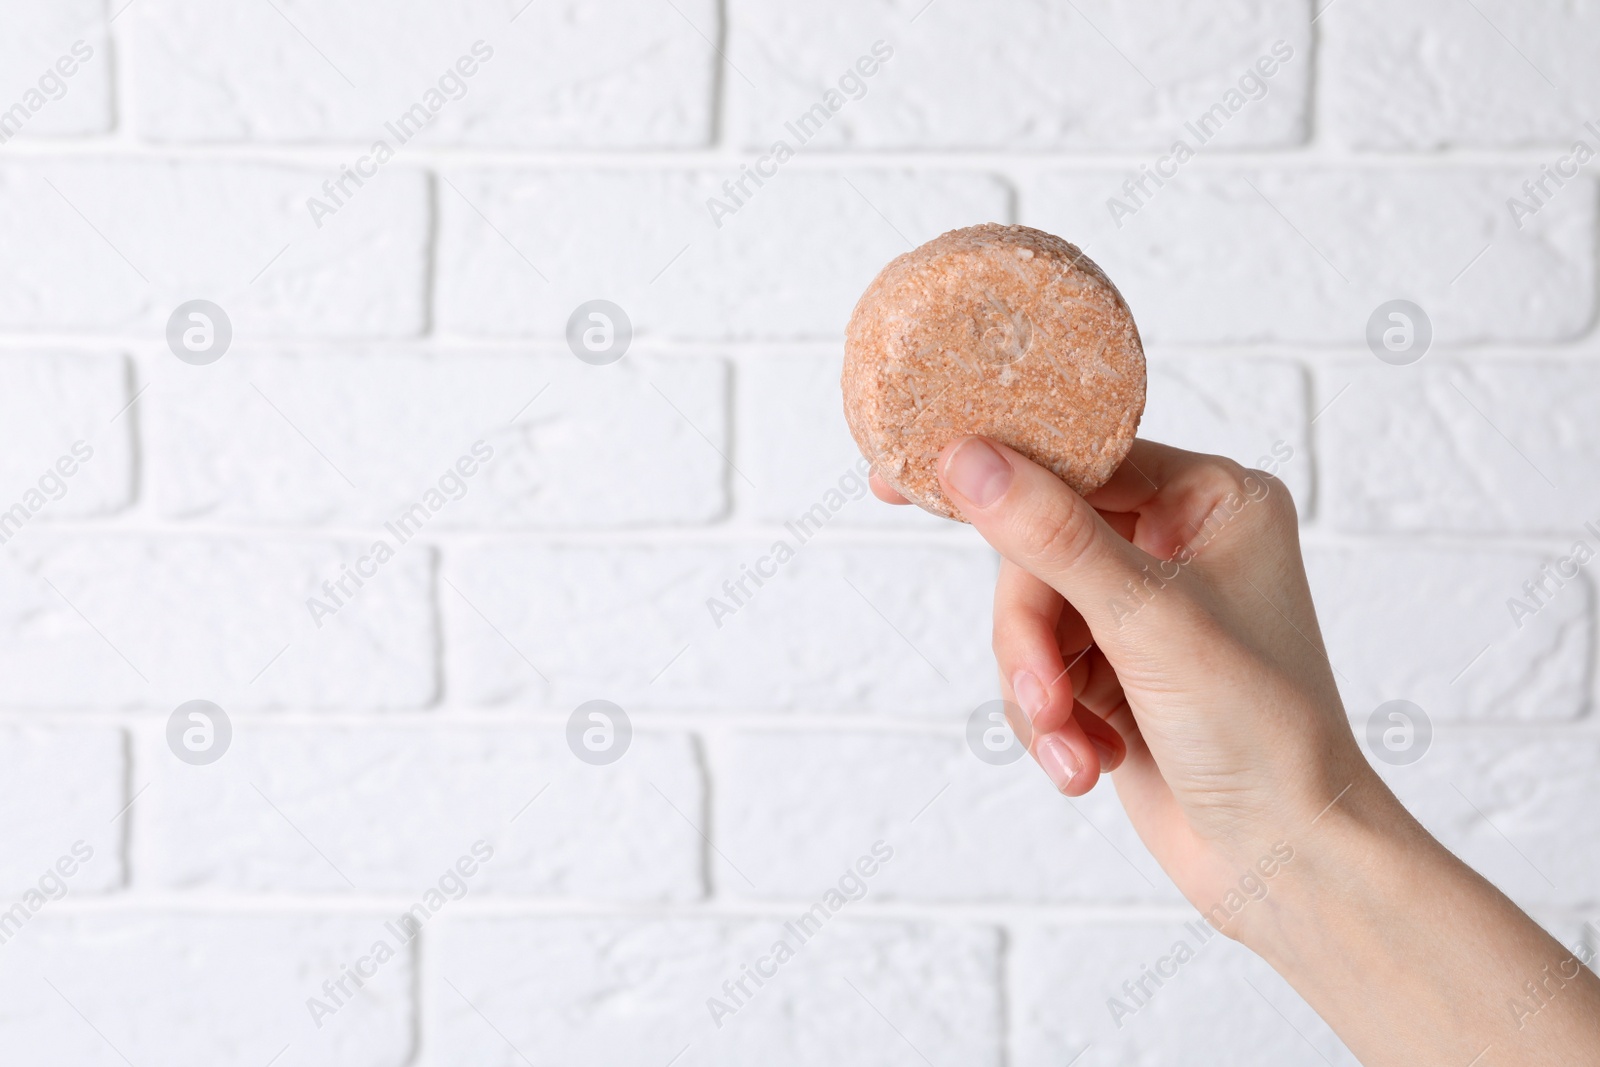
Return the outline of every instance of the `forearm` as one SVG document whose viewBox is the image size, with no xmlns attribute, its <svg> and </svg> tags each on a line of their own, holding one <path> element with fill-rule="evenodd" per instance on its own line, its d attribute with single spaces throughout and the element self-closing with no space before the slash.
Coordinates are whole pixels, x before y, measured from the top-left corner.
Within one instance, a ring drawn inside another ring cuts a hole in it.
<svg viewBox="0 0 1600 1067">
<path fill-rule="evenodd" d="M 1303 832 L 1295 857 L 1241 939 L 1274 966 L 1334 1029 L 1366 1067 L 1407 1067 L 1432 1063 L 1479 1067 L 1600 1064 L 1600 979 L 1493 887 L 1426 834 L 1377 780 L 1372 778 Z"/>
</svg>

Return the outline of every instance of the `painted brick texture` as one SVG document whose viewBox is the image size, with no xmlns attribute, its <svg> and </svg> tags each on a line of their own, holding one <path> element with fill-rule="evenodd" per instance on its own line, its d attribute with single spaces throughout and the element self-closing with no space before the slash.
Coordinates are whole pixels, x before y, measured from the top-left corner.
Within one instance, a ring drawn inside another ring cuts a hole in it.
<svg viewBox="0 0 1600 1067">
<path fill-rule="evenodd" d="M 1027 222 L 1073 239 L 1106 269 L 1133 307 L 1151 358 L 1146 437 L 1251 463 L 1275 453 L 1297 505 L 1325 640 L 1357 734 L 1387 701 L 1412 700 L 1432 727 L 1424 757 L 1381 772 L 1438 836 L 1569 943 L 1600 917 L 1598 795 L 1596 564 L 1600 548 L 1600 346 L 1595 337 L 1600 16 L 1591 3 L 1533 2 L 903 0 L 578 2 L 11 0 L 0 20 L 0 901 L 0 1041 L 21 1062 L 390 1067 L 628 1062 L 688 1065 L 1354 1063 L 1329 1030 L 1260 962 L 1218 936 L 1125 1019 L 1108 1007 L 1195 919 L 1105 789 L 1064 803 L 1030 762 L 991 767 L 967 748 L 967 716 L 998 693 L 989 643 L 995 558 L 971 531 L 871 499 L 839 407 L 840 343 L 855 300 L 884 262 L 941 232 L 980 221 Z M 1382 304 L 1417 303 L 1430 347 L 1406 366 L 1376 358 Z M 230 345 L 216 362 L 174 358 L 192 300 L 221 308 Z M 573 358 L 596 299 L 627 315 L 620 360 Z M 173 713 L 196 699 L 224 709 L 227 750 L 207 764 L 203 722 Z"/>
</svg>

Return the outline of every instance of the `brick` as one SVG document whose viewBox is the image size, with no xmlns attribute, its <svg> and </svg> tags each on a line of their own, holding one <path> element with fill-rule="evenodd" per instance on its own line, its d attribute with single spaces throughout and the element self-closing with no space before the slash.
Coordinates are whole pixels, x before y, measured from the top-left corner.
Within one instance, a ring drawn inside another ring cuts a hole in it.
<svg viewBox="0 0 1600 1067">
<path fill-rule="evenodd" d="M 1430 0 L 1398 6 L 1375 0 L 1342 2 L 1319 19 L 1322 114 L 1329 135 L 1340 143 L 1363 148 L 1414 150 L 1456 145 L 1507 147 L 1541 142 L 1565 146 L 1579 136 L 1597 144 L 1581 127 L 1592 118 L 1600 87 L 1590 59 L 1600 45 L 1600 13 L 1589 7 L 1554 2 L 1514 3 L 1509 0 L 1479 0 L 1474 9 L 1444 0 Z"/>
<path fill-rule="evenodd" d="M 170 536 L 80 536 L 22 543 L 0 563 L 0 695 L 11 706 L 155 708 L 166 713 L 183 701 L 203 696 L 230 710 L 291 705 L 324 708 L 414 707 L 431 701 L 436 687 L 430 557 L 414 546 L 395 555 L 319 629 L 306 602 L 343 573 L 340 564 L 355 564 L 367 546 L 356 543 Z"/>
<path fill-rule="evenodd" d="M 307 203 L 336 172 L 253 164 L 186 160 L 89 158 L 81 160 L 39 160 L 0 167 L 0 330 L 142 333 L 160 339 L 173 312 L 186 301 L 205 298 L 221 306 L 231 321 L 235 344 L 257 336 L 397 337 L 416 334 L 424 323 L 425 261 L 429 230 L 428 183 L 421 174 L 396 167 L 381 171 L 318 228 Z"/>
<path fill-rule="evenodd" d="M 989 613 L 996 565 L 988 552 L 902 547 L 862 547 L 848 551 L 803 542 L 784 532 L 794 557 L 779 566 L 772 542 L 744 540 L 721 546 L 603 547 L 497 545 L 446 555 L 442 591 L 451 697 L 474 704 L 529 703 L 569 710 L 582 701 L 604 697 L 630 709 L 861 711 L 903 717 L 961 716 L 993 692 Z M 723 587 L 758 568 L 775 572 L 759 587 L 747 579 L 741 607 Z"/>
<path fill-rule="evenodd" d="M 132 493 L 133 461 L 129 420 L 121 413 L 131 397 L 127 363 L 119 356 L 27 352 L 0 356 L 0 512 L 22 503 L 30 519 L 94 517 L 116 511 L 128 504 Z M 13 535 L 16 528 L 0 524 L 0 534 Z"/>
<path fill-rule="evenodd" d="M 364 147 L 381 138 L 401 153 L 408 149 L 387 123 L 409 136 L 416 127 L 400 127 L 399 119 L 415 104 L 436 107 L 417 144 L 529 148 L 666 148 L 705 145 L 710 138 L 718 15 L 712 0 L 683 0 L 670 5 L 588 5 L 571 0 L 534 6 L 477 0 L 445 6 L 415 0 L 394 3 L 366 0 L 333 8 L 287 0 L 272 8 L 218 7 L 193 0 L 160 0 L 131 11 L 141 133 L 163 141 L 346 142 Z M 462 57 L 475 58 L 470 78 L 451 71 Z"/>
<path fill-rule="evenodd" d="M 690 742 L 685 736 L 635 732 L 628 750 L 613 765 L 589 766 L 573 756 L 560 729 L 383 728 L 369 725 L 349 728 L 241 728 L 221 761 L 197 768 L 173 758 L 161 731 L 145 731 L 139 752 L 140 774 L 153 784 L 136 807 L 135 866 L 142 884 L 163 889 L 255 893 L 385 893 L 419 897 L 480 841 L 494 851 L 452 896 L 550 896 L 580 899 L 679 900 L 700 897 L 702 839 L 687 819 L 703 820 L 700 777 Z"/>
<path fill-rule="evenodd" d="M 1370 545 L 1348 549 L 1311 549 L 1307 562 L 1321 626 L 1349 713 L 1361 724 L 1384 701 L 1407 698 L 1438 719 L 1557 719 L 1574 717 L 1585 711 L 1592 674 L 1594 600 L 1588 583 L 1573 580 L 1549 596 L 1545 608 L 1513 618 L 1508 599 L 1526 600 L 1522 585 L 1541 576 L 1541 566 L 1555 558 L 1534 552 Z M 1600 538 L 1590 537 L 1591 547 L 1600 553 Z"/>
<path fill-rule="evenodd" d="M 752 995 L 715 1026 L 707 1001 L 728 996 L 721 988 L 761 962 L 785 935 L 785 916 L 738 921 L 584 918 L 487 918 L 453 923 L 443 930 L 427 996 L 438 1006 L 434 1046 L 440 1067 L 516 1060 L 518 1055 L 597 1063 L 676 1061 L 684 1067 L 761 1063 L 781 1067 L 904 1062 L 917 1052 L 953 1063 L 995 1065 L 1001 1063 L 1001 1007 L 996 981 L 999 941 L 991 929 L 931 923 L 871 922 L 832 917 L 805 942 L 788 933 L 794 953 L 760 989 L 744 980 Z"/>
<path fill-rule="evenodd" d="M 137 913 L 36 920 L 5 946 L 6 967 L 0 974 L 0 992 L 10 1007 L 0 1022 L 0 1038 L 21 1062 L 168 1064 L 189 1067 L 224 1063 L 267 1063 L 276 1056 L 297 1064 L 348 1067 L 397 1067 L 411 1061 L 413 1012 L 411 956 L 404 947 L 317 1029 L 305 1001 L 367 954 L 384 932 L 384 917 Z"/>
<path fill-rule="evenodd" d="M 1268 966 L 1243 947 L 1214 932 L 1197 916 L 1188 922 L 1115 922 L 1075 925 L 1028 924 L 1012 930 L 1007 973 L 1014 1034 L 1012 1063 L 1019 1067 L 1042 1067 L 1067 1063 L 1090 1047 L 1106 1063 L 1183 1062 L 1202 1049 L 1205 1061 L 1250 1067 L 1319 1063 L 1354 1067 L 1358 1064 L 1328 1028 Z M 1158 984 L 1145 973 L 1158 967 L 1170 973 Z M 1123 988 L 1143 979 L 1147 994 Z M 1132 1011 L 1127 1014 L 1112 1003 L 1113 999 Z"/>
<path fill-rule="evenodd" d="M 731 131 L 743 146 L 765 150 L 778 138 L 794 146 L 873 149 L 988 148 L 1011 150 L 1165 148 L 1186 123 L 1219 102 L 1279 39 L 1293 49 L 1293 59 L 1246 102 L 1243 95 L 1225 130 L 1225 142 L 1237 147 L 1297 144 L 1304 135 L 1310 66 L 1309 10 L 1288 0 L 1252 4 L 1231 0 L 1204 13 L 1173 0 L 1134 10 L 1103 1 L 1063 7 L 1036 0 L 1007 0 L 980 8 L 839 0 L 794 9 L 742 0 L 730 6 L 729 59 L 739 72 L 726 77 Z M 784 127 L 797 120 L 817 103 L 840 105 L 807 142 Z M 847 78 L 859 59 L 873 54 L 891 55 L 870 78 Z"/>
<path fill-rule="evenodd" d="M 706 204 L 741 173 L 730 170 L 480 170 L 442 174 L 436 308 L 441 330 L 469 336 L 562 336 L 569 317 L 581 303 L 603 296 L 624 308 L 636 333 L 698 338 L 839 338 L 862 290 L 889 259 L 948 229 L 1009 215 L 1007 187 L 989 175 L 906 170 L 782 170 L 760 188 L 748 183 L 737 212 L 714 219 Z"/>
<path fill-rule="evenodd" d="M 162 379 L 144 402 L 152 496 L 164 516 L 271 524 L 343 523 L 370 526 L 375 535 L 434 490 L 448 502 L 425 516 L 424 530 L 496 527 L 572 527 L 707 522 L 726 509 L 725 369 L 721 361 L 689 357 L 666 360 L 630 357 L 612 366 L 589 366 L 569 355 L 431 355 L 314 353 L 241 354 L 198 373 L 172 360 L 157 366 Z M 463 456 L 472 475 L 459 476 Z"/>
<path fill-rule="evenodd" d="M 1318 404 L 1328 408 L 1316 424 L 1329 520 L 1340 529 L 1365 532 L 1550 533 L 1563 546 L 1584 535 L 1583 524 L 1600 520 L 1589 486 L 1594 485 L 1591 458 L 1600 447 L 1600 429 L 1591 415 L 1600 399 L 1600 370 L 1587 364 L 1546 361 L 1458 361 L 1425 357 L 1423 362 L 1399 369 L 1373 361 L 1326 366 L 1317 377 Z"/>
<path fill-rule="evenodd" d="M 1529 912 L 1586 906 L 1591 899 L 1595 871 L 1600 869 L 1600 842 L 1592 834 L 1574 833 L 1574 813 L 1595 810 L 1600 789 L 1592 770 L 1600 756 L 1600 744 L 1590 737 L 1555 731 L 1537 734 L 1511 729 L 1471 732 L 1437 730 L 1430 746 L 1413 765 L 1395 767 L 1375 764 L 1402 801 L 1444 845 Z"/>
<path fill-rule="evenodd" d="M 33 898 L 24 903 L 34 915 L 64 897 L 116 889 L 122 882 L 121 832 L 124 822 L 117 817 L 125 805 L 124 740 L 120 731 L 112 728 L 54 729 L 18 727 L 4 729 L 0 751 L 4 761 L 0 779 L 0 821 L 8 827 L 9 844 L 0 867 L 0 888 L 7 910 L 29 890 L 37 890 L 52 903 Z"/>
<path fill-rule="evenodd" d="M 1043 174 L 1023 195 L 1022 221 L 1069 237 L 1106 270 L 1128 299 L 1147 341 L 1238 342 L 1291 341 L 1364 348 L 1367 322 L 1382 303 L 1409 298 L 1426 309 L 1438 342 L 1565 339 L 1587 330 L 1594 310 L 1594 187 L 1586 178 L 1519 227 L 1506 208 L 1506 199 L 1525 178 L 1519 171 L 1489 169 L 1400 169 L 1232 170 L 1191 163 L 1177 177 L 1137 200 L 1121 190 L 1131 174 L 1116 171 Z M 1113 198 L 1136 210 L 1131 217 L 1110 205 Z"/>
<path fill-rule="evenodd" d="M 1185 357 L 1155 352 L 1148 357 L 1149 382 L 1146 410 L 1138 436 L 1193 451 L 1224 455 L 1254 469 L 1276 459 L 1276 472 L 1296 499 L 1302 519 L 1312 513 L 1312 460 L 1306 423 L 1307 381 L 1301 369 L 1283 360 L 1203 356 Z"/>
<path fill-rule="evenodd" d="M 997 768 L 977 759 L 960 738 L 902 734 L 754 731 L 714 737 L 710 743 L 718 849 L 746 875 L 722 879 L 722 892 L 742 897 L 786 900 L 818 894 L 877 840 L 895 851 L 869 883 L 873 900 L 1025 902 L 1110 902 L 1182 900 L 1129 826 L 1109 782 L 1078 801 L 1060 797 L 1031 758 Z"/>
<path fill-rule="evenodd" d="M 787 352 L 778 358 L 748 358 L 737 368 L 737 425 L 742 431 L 737 444 L 737 461 L 750 482 L 735 478 L 734 485 L 742 510 L 751 517 L 779 524 L 795 520 L 818 504 L 837 501 L 836 492 L 847 502 L 835 511 L 829 525 L 844 527 L 868 526 L 912 530 L 941 530 L 949 526 L 919 508 L 887 507 L 873 497 L 860 470 L 861 455 L 844 420 L 840 382 L 842 354 L 823 357 Z"/>
<path fill-rule="evenodd" d="M 0 145 L 14 137 L 27 138 L 77 136 L 107 132 L 113 123 L 110 87 L 111 56 L 107 31 L 106 6 L 98 0 L 17 0 L 7 6 L 7 31 L 0 43 Z"/>
</svg>

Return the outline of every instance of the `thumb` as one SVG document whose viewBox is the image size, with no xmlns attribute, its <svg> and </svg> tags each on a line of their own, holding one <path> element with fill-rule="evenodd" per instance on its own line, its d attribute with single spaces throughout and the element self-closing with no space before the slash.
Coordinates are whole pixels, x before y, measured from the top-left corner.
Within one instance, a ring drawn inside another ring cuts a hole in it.
<svg viewBox="0 0 1600 1067">
<path fill-rule="evenodd" d="M 968 436 L 948 444 L 940 454 L 937 467 L 941 485 L 963 515 L 998 553 L 1055 588 L 1076 608 L 1097 636 L 1118 630 L 1128 610 L 1130 591 L 1148 576 L 1155 560 L 1123 538 L 1081 497 L 1056 476 L 1014 450 L 984 438 Z"/>
</svg>

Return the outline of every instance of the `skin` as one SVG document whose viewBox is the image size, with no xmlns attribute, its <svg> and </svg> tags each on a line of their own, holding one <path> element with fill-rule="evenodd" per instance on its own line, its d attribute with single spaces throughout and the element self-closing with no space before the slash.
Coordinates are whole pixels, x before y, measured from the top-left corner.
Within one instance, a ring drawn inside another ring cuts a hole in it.
<svg viewBox="0 0 1600 1067">
<path fill-rule="evenodd" d="M 1497 890 L 1436 842 L 1405 809 L 1367 763 L 1351 730 L 1321 638 L 1301 556 L 1295 507 L 1282 482 L 1227 460 L 1140 441 L 1108 484 L 1084 499 L 1047 471 L 1002 445 L 971 436 L 950 443 L 937 460 L 941 484 L 963 514 L 1003 558 L 995 596 L 994 649 L 1005 697 L 1025 710 L 1030 751 L 1062 794 L 1080 797 L 1107 772 L 1144 843 L 1192 904 L 1282 973 L 1367 1067 L 1600 1064 L 1600 980 Z M 1268 865 L 1267 895 L 1238 909 L 1216 910 L 1239 883 L 1289 849 L 1293 859 Z M 874 474 L 875 495 L 893 504 L 906 502 Z"/>
</svg>

